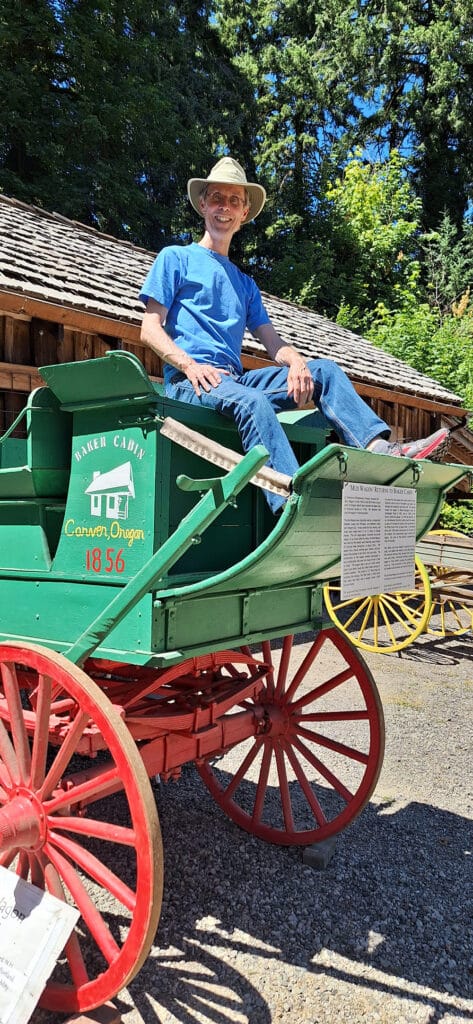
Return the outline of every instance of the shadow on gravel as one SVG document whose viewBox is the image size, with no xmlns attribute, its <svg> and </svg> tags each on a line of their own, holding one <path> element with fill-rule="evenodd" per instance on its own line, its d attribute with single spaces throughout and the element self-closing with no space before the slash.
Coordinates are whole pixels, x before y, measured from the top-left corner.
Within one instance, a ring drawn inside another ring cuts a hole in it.
<svg viewBox="0 0 473 1024">
<path fill-rule="evenodd" d="M 472 675 L 471 663 L 473 658 L 473 632 L 457 637 L 434 637 L 422 636 L 396 655 L 389 655 L 393 657 L 398 657 L 412 661 L 424 662 L 436 664 L 459 664 L 465 661 L 469 664 Z"/>
<path fill-rule="evenodd" d="M 188 768 L 177 786 L 159 788 L 158 801 L 165 843 L 166 882 L 163 912 L 154 949 L 129 991 L 146 1024 L 177 1021 L 181 1024 L 195 1024 L 197 1011 L 216 1024 L 228 1024 L 232 1021 L 265 1024 L 272 1020 L 297 1020 L 297 992 L 284 990 L 284 963 L 302 969 L 293 985 L 305 988 L 309 972 L 318 993 L 337 985 L 356 986 L 391 997 L 409 998 L 411 1007 L 427 1010 L 429 1024 L 449 1019 L 473 1020 L 473 1014 L 455 1008 L 455 1000 L 473 998 L 473 964 L 471 953 L 473 910 L 473 823 L 462 816 L 415 802 L 398 810 L 394 804 L 370 804 L 352 826 L 338 837 L 335 855 L 324 872 L 304 867 L 300 849 L 269 846 L 235 828 L 212 802 L 193 769 Z M 281 983 L 281 1016 L 274 1014 L 274 997 L 268 1007 L 268 983 L 272 994 Z M 316 1003 L 311 1017 L 303 1020 L 319 1020 Z"/>
</svg>

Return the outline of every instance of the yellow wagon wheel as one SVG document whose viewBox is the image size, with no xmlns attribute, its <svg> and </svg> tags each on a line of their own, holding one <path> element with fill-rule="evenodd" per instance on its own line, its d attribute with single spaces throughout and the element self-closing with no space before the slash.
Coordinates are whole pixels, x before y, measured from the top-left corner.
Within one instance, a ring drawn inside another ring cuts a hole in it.
<svg viewBox="0 0 473 1024">
<path fill-rule="evenodd" d="M 424 631 L 430 618 L 431 606 L 431 590 L 428 572 L 421 559 L 416 555 L 415 562 L 415 589 L 342 600 L 340 581 L 334 581 L 326 584 L 323 591 L 326 608 L 332 621 L 348 638 L 354 645 L 364 650 L 377 653 L 396 652 L 406 647 Z"/>
<path fill-rule="evenodd" d="M 473 575 L 471 571 L 439 564 L 428 566 L 432 595 L 431 613 L 427 626 L 427 633 L 436 636 L 449 636 L 460 635 L 473 628 L 473 603 L 467 603 L 462 597 L 452 592 L 448 594 L 448 588 L 471 588 L 471 601 L 473 602 Z M 431 531 L 427 537 L 460 538 L 465 538 L 465 534 L 451 530 L 446 529 Z"/>
</svg>

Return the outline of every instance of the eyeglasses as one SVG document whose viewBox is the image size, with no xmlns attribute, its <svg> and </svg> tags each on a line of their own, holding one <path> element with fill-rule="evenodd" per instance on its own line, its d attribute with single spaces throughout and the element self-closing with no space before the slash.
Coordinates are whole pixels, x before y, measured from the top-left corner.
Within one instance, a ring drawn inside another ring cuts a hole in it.
<svg viewBox="0 0 473 1024">
<path fill-rule="evenodd" d="M 245 206 L 247 202 L 246 198 L 244 199 L 236 195 L 226 196 L 217 191 L 206 194 L 205 199 L 209 204 L 223 206 L 228 205 L 235 209 Z"/>
</svg>

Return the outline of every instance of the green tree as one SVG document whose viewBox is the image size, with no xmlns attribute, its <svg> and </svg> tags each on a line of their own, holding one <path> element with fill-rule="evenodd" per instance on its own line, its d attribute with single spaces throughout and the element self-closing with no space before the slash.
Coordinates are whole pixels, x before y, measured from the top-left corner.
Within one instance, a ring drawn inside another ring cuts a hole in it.
<svg viewBox="0 0 473 1024">
<path fill-rule="evenodd" d="M 327 184 L 325 195 L 331 207 L 329 221 L 336 275 L 331 287 L 337 305 L 343 304 L 346 316 L 348 307 L 354 307 L 361 318 L 380 302 L 390 307 L 398 305 L 399 295 L 406 289 L 415 290 L 419 267 L 415 258 L 417 233 L 421 205 L 405 175 L 405 162 L 394 149 L 389 159 L 382 163 L 367 164 L 358 153 L 347 164 L 342 175 Z"/>
<path fill-rule="evenodd" d="M 243 108 L 251 104 L 251 94 L 231 61 L 210 18 L 210 6 L 190 0 L 178 7 L 156 0 L 41 0 L 38 12 L 30 1 L 19 4 L 10 0 L 3 6 L 0 44 L 2 115 L 8 107 L 9 115 L 0 119 L 0 185 L 5 191 L 155 249 L 183 232 L 193 223 L 185 199 L 185 182 L 193 172 L 200 173 L 226 143 L 239 152 L 244 149 Z M 29 98 L 24 126 L 25 96 Z"/>
<path fill-rule="evenodd" d="M 341 59 L 358 77 L 353 86 L 359 99 L 360 116 L 357 126 L 357 142 L 375 146 L 380 157 L 392 149 L 398 149 L 410 157 L 413 181 L 422 200 L 422 224 L 427 229 L 436 228 L 445 209 L 455 225 L 460 227 L 465 213 L 472 184 L 473 62 L 473 6 L 458 0 L 398 0 L 380 7 L 368 1 L 349 0 L 350 30 L 331 38 L 331 45 L 338 45 Z"/>
<path fill-rule="evenodd" d="M 460 232 L 453 223 L 446 211 L 437 229 L 423 234 L 419 239 L 422 253 L 422 275 L 429 302 L 443 313 L 451 312 L 455 303 L 473 286 L 473 228 L 469 222 L 465 221 Z"/>
</svg>

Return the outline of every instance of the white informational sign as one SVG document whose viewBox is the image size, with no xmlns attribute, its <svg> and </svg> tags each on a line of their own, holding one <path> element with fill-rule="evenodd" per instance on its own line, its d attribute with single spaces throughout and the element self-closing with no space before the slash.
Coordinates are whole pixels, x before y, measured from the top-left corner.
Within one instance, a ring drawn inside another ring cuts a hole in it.
<svg viewBox="0 0 473 1024">
<path fill-rule="evenodd" d="M 416 527 L 416 491 L 410 488 L 389 487 L 356 483 L 345 483 L 343 487 L 342 504 L 341 600 L 400 590 L 414 590 Z"/>
<path fill-rule="evenodd" d="M 20 878 L 12 871 L 0 867 L 0 1024 L 27 1024 L 58 958 L 66 943 L 79 916 L 78 910 Z"/>
</svg>

